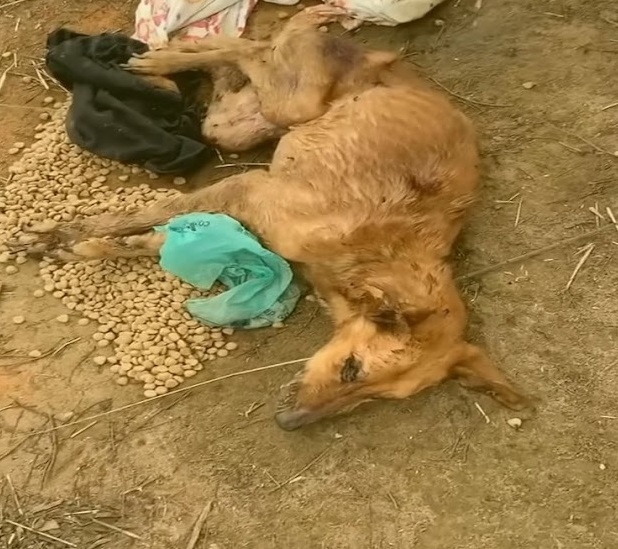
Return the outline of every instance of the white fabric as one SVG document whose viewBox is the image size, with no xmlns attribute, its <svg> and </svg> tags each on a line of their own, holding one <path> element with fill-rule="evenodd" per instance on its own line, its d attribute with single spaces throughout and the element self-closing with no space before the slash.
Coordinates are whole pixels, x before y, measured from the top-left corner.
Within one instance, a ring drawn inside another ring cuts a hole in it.
<svg viewBox="0 0 618 549">
<path fill-rule="evenodd" d="M 394 26 L 412 21 L 423 17 L 444 0 L 326 0 L 325 3 L 342 8 L 349 13 L 352 18 L 358 21 L 367 22 L 385 26 Z"/>
<path fill-rule="evenodd" d="M 170 34 L 184 28 L 184 37 L 188 39 L 197 39 L 212 35 L 222 34 L 233 37 L 239 37 L 244 32 L 248 18 L 258 0 L 140 0 L 136 13 L 135 31 L 134 38 L 146 43 L 153 49 L 164 47 L 168 42 Z M 421 18 L 444 0 L 324 0 L 328 4 L 339 7 L 348 12 L 350 19 L 341 22 L 346 28 L 353 28 L 363 22 L 369 22 L 380 25 L 393 26 Z M 300 0 L 264 0 L 270 3 L 282 5 L 295 5 Z"/>
</svg>

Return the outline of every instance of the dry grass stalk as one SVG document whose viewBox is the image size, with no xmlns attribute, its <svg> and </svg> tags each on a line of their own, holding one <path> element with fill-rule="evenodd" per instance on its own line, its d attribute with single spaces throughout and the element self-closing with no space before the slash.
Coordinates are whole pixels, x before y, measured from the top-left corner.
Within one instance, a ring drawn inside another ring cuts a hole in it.
<svg viewBox="0 0 618 549">
<path fill-rule="evenodd" d="M 580 259 L 575 268 L 565 287 L 565 291 L 568 291 L 572 285 L 578 273 L 584 264 L 591 254 L 595 246 L 593 243 L 589 243 L 584 249 L 586 250 Z"/>
<path fill-rule="evenodd" d="M 77 545 L 73 543 L 46 533 L 24 525 L 8 519 L 5 519 L 5 522 L 14 526 L 30 532 L 47 539 L 64 545 L 70 547 L 77 547 Z"/>
<path fill-rule="evenodd" d="M 186 549 L 194 549 L 198 541 L 202 531 L 204 525 L 212 509 L 213 505 L 213 501 L 211 499 L 204 507 L 201 512 L 192 529 L 191 535 L 187 544 Z"/>
</svg>

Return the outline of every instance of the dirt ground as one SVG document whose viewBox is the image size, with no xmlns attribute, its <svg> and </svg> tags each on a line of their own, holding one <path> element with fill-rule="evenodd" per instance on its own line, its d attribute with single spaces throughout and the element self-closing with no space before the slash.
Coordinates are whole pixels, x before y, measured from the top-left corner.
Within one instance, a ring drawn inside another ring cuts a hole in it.
<svg viewBox="0 0 618 549">
<path fill-rule="evenodd" d="M 64 310 L 51 296 L 36 301 L 28 296 L 38 287 L 35 264 L 22 266 L 19 275 L 0 278 L 0 354 L 52 348 L 61 340 L 83 337 L 55 356 L 17 366 L 0 359 L 0 548 L 80 547 L 184 549 L 200 512 L 212 503 L 196 548 L 224 549 L 397 548 L 444 549 L 596 549 L 618 547 L 618 270 L 618 234 L 611 228 L 595 236 L 554 249 L 529 260 L 461 281 L 472 313 L 471 337 L 485 344 L 496 361 L 539 402 L 538 411 L 516 431 L 505 422 L 515 416 L 488 399 L 449 383 L 403 402 L 376 402 L 345 416 L 288 434 L 271 420 L 278 386 L 292 376 L 294 366 L 235 378 L 192 391 L 187 398 L 172 397 L 65 429 L 23 438 L 72 415 L 73 420 L 140 400 L 140 390 L 115 386 L 108 371 L 93 365 L 89 328 L 49 322 Z M 592 230 L 607 223 L 606 207 L 618 210 L 618 122 L 618 94 L 618 7 L 611 0 L 521 0 L 514 2 L 461 0 L 447 2 L 423 21 L 396 28 L 365 28 L 352 37 L 373 46 L 409 49 L 409 61 L 446 88 L 477 123 L 481 135 L 485 169 L 484 188 L 456 254 L 458 270 L 464 274 Z M 8 75 L 0 95 L 0 176 L 5 176 L 12 142 L 30 142 L 45 89 L 36 83 L 25 85 L 18 73 L 33 74 L 30 60 L 42 56 L 47 33 L 62 23 L 86 32 L 131 30 L 134 1 L 1 0 L 0 5 L 0 52 L 17 52 L 20 66 Z M 314 303 L 304 302 L 285 328 L 239 335 L 240 350 L 230 358 L 209 364 L 196 381 L 239 370 L 308 356 L 327 338 L 328 321 Z M 281 8 L 264 4 L 253 17 L 254 33 L 264 35 L 280 23 Z M 565 287 L 582 254 L 581 245 L 595 244 L 568 292 Z M 51 540 L 19 528 L 16 524 L 41 529 L 65 542 Z M 195 187 L 214 177 L 210 167 L 189 181 Z M 28 320 L 18 329 L 9 321 L 18 311 Z M 11 59 L 1 58 L 0 75 Z M 597 207 L 604 221 L 588 210 Z"/>
</svg>

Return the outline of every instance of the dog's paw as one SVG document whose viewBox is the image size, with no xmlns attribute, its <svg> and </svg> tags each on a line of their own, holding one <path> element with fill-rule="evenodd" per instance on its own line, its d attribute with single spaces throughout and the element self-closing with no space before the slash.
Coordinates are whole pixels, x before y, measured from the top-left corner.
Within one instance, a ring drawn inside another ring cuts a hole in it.
<svg viewBox="0 0 618 549">
<path fill-rule="evenodd" d="M 155 50 L 146 52 L 140 55 L 135 55 L 129 59 L 127 63 L 120 66 L 124 69 L 135 74 L 153 75 L 162 76 L 173 73 L 175 68 L 175 62 L 173 58 L 173 52 L 169 52 L 162 50 Z"/>
<path fill-rule="evenodd" d="M 21 226 L 21 234 L 13 240 L 8 242 L 9 247 L 14 251 L 21 251 L 32 257 L 38 258 L 43 256 L 52 258 L 64 259 L 64 248 L 70 248 L 76 236 L 63 228 L 63 224 L 50 220 L 45 221 L 26 224 Z"/>
<path fill-rule="evenodd" d="M 311 19 L 311 21 L 318 25 L 329 23 L 336 22 L 349 17 L 349 13 L 339 7 L 326 4 L 318 4 L 320 5 L 311 6 L 300 12 L 299 16 L 303 16 Z"/>
</svg>

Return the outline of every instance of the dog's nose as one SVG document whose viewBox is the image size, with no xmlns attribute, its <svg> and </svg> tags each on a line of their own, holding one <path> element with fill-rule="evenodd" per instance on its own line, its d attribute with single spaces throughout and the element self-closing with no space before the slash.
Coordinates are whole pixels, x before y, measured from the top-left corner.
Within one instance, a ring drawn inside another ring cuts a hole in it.
<svg viewBox="0 0 618 549">
<path fill-rule="evenodd" d="M 291 409 L 281 411 L 275 414 L 275 420 L 279 427 L 287 431 L 291 431 L 297 429 L 302 426 L 317 420 L 317 416 L 306 409 Z"/>
</svg>

